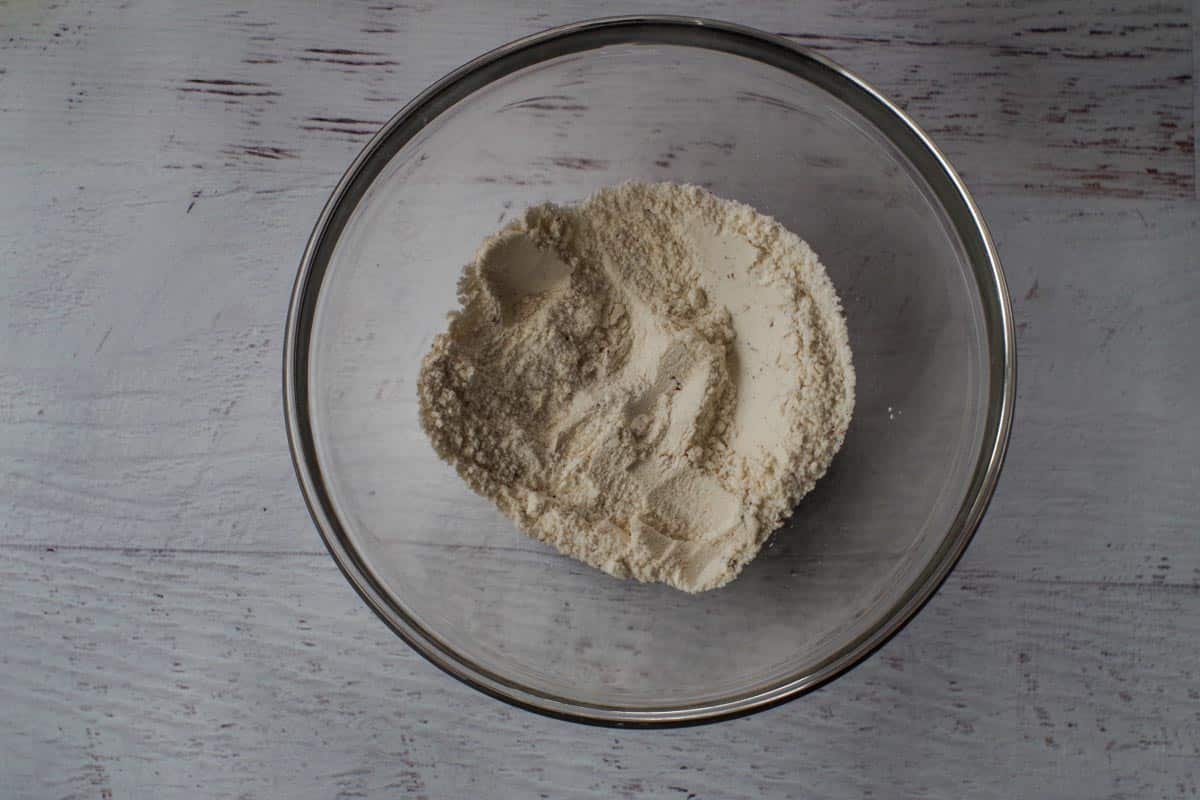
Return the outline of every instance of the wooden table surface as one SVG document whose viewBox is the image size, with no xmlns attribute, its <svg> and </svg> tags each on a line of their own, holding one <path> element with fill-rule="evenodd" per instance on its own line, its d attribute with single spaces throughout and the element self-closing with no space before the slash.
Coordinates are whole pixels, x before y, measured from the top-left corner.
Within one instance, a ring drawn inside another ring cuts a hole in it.
<svg viewBox="0 0 1200 800">
<path fill-rule="evenodd" d="M 1010 457 L 991 511 L 952 578 L 911 625 L 856 670 L 805 698 L 747 719 L 673 732 L 613 731 L 543 719 L 474 693 L 418 658 L 363 606 L 325 553 L 296 488 L 283 429 L 279 382 L 281 335 L 290 287 L 305 238 L 332 186 L 369 135 L 418 90 L 467 59 L 515 37 L 579 18 L 646 10 L 634 2 L 217 2 L 8 0 L 0 5 L 0 790 L 3 798 L 698 797 L 1178 798 L 1200 795 L 1200 206 L 1197 195 L 1195 70 L 1200 12 L 1185 2 L 949 3 L 945 2 L 655 3 L 654 11 L 705 14 L 780 32 L 853 68 L 906 107 L 958 164 L 992 226 L 1012 288 L 1019 334 L 1020 391 Z"/>
</svg>

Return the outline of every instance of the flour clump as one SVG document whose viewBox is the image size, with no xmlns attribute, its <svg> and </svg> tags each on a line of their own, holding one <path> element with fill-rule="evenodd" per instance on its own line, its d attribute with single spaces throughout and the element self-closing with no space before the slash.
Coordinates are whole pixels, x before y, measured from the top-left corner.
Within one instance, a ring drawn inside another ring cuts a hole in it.
<svg viewBox="0 0 1200 800">
<path fill-rule="evenodd" d="M 691 185 L 627 183 L 600 191 L 578 206 L 538 205 L 485 241 L 459 281 L 460 308 L 424 359 L 419 380 L 420 420 L 436 451 L 478 493 L 492 500 L 523 532 L 613 576 L 665 583 L 691 593 L 716 588 L 734 579 L 826 470 L 842 443 L 853 411 L 855 377 L 841 305 L 826 272 L 809 246 L 770 217 Z"/>
</svg>

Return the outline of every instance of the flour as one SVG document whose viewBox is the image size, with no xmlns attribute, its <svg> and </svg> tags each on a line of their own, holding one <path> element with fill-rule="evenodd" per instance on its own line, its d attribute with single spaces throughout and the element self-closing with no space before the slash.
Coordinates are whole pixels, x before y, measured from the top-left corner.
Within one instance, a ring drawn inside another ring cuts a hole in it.
<svg viewBox="0 0 1200 800">
<path fill-rule="evenodd" d="M 844 319 L 836 293 L 811 248 L 771 218 L 693 186 L 629 183 L 600 191 L 578 207 L 537 206 L 487 240 L 460 279 L 458 310 L 424 359 L 419 382 L 421 422 L 435 449 L 475 491 L 492 500 L 522 531 L 618 578 L 660 581 L 691 593 L 716 588 L 732 580 L 826 470 L 843 440 L 853 409 L 855 379 Z"/>
</svg>

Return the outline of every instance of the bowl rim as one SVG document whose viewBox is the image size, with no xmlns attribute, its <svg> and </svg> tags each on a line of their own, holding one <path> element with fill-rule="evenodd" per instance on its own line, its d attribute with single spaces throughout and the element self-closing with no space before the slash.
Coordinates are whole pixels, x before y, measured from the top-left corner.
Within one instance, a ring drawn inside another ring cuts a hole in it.
<svg viewBox="0 0 1200 800">
<path fill-rule="evenodd" d="M 518 39 L 475 58 L 429 86 L 387 121 L 350 164 L 322 209 L 305 248 L 294 283 L 286 322 L 283 357 L 283 404 L 291 458 L 308 510 L 331 556 L 362 599 L 407 644 L 440 669 L 477 690 L 521 708 L 564 720 L 617 727 L 676 727 L 733 718 L 769 708 L 806 693 L 851 670 L 903 628 L 941 586 L 969 544 L 994 493 L 1010 438 L 1016 390 L 1016 349 L 1011 300 L 996 249 L 981 212 L 946 156 L 907 114 L 853 72 L 782 37 L 742 25 L 704 18 L 664 15 L 632 15 L 578 21 Z M 345 222 L 385 162 L 443 110 L 495 80 L 527 66 L 563 55 L 634 41 L 684 45 L 742 55 L 779 68 L 819 86 L 863 115 L 912 162 L 934 193 L 965 248 L 983 308 L 988 339 L 988 409 L 981 451 L 959 512 L 935 554 L 904 593 L 875 624 L 813 668 L 740 695 L 709 702 L 648 708 L 601 705 L 548 693 L 506 677 L 472 662 L 393 602 L 383 584 L 356 551 L 335 512 L 318 464 L 308 410 L 308 360 L 313 317 L 330 255 Z"/>
</svg>

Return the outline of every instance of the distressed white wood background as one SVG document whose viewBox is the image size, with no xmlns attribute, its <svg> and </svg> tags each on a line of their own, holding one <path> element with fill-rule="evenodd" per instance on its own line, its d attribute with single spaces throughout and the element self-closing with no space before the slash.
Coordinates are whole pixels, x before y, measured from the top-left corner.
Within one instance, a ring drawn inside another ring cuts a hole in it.
<svg viewBox="0 0 1200 800">
<path fill-rule="evenodd" d="M 371 132 L 413 94 L 463 61 L 517 36 L 578 18 L 646 10 L 634 2 L 109 2 L 0 2 L 0 739 L 0 795 L 6 798 L 693 797 L 1195 798 L 1200 792 L 1200 210 L 1197 192 L 1195 71 L 1200 11 L 1187 2 L 950 3 L 946 2 L 656 3 L 653 10 L 716 16 L 787 34 L 853 68 L 904 104 L 957 161 L 989 219 L 1011 281 L 1019 326 L 1021 383 L 1011 456 L 992 509 L 962 563 L 920 617 L 860 668 L 808 697 L 751 718 L 691 730 L 632 732 L 587 728 L 519 712 L 455 683 L 413 654 L 362 606 L 322 548 L 294 484 L 281 418 L 278 363 L 287 297 L 304 240 L 333 183 Z"/>
</svg>

